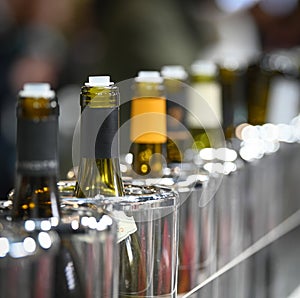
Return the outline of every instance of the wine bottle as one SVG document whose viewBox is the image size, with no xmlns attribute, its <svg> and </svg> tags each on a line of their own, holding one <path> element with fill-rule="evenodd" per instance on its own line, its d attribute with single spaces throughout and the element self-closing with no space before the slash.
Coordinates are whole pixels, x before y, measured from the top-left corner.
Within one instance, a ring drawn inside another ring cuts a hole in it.
<svg viewBox="0 0 300 298">
<path fill-rule="evenodd" d="M 118 137 L 114 138 L 118 132 L 119 122 L 119 88 L 111 82 L 109 76 L 91 76 L 88 81 L 81 89 L 81 122 L 80 149 L 81 158 L 78 172 L 77 183 L 75 189 L 75 196 L 83 198 L 88 197 L 92 198 L 97 195 L 112 196 L 124 196 L 122 180 L 120 173 Z"/>
<path fill-rule="evenodd" d="M 133 159 L 132 168 L 136 176 L 146 176 L 153 178 L 162 177 L 164 160 L 163 155 L 164 145 L 167 141 L 166 124 L 166 100 L 164 93 L 163 79 L 157 71 L 140 71 L 134 81 L 134 95 L 131 102 L 131 124 L 130 137 L 132 144 L 130 150 L 133 155 Z"/>
<path fill-rule="evenodd" d="M 186 111 L 187 89 L 185 83 L 187 79 L 188 75 L 184 68 L 179 65 L 167 65 L 162 67 L 161 74 L 164 79 L 164 84 L 167 101 L 167 130 L 168 134 L 167 143 L 167 160 L 168 164 L 172 164 L 181 163 L 184 158 L 184 154 L 185 150 L 189 147 L 188 141 L 188 133 L 186 127 Z"/>
<path fill-rule="evenodd" d="M 80 138 L 81 160 L 79 165 L 75 196 L 82 198 L 92 198 L 101 195 L 109 197 L 121 197 L 125 194 L 120 170 L 119 159 L 119 143 L 118 135 L 119 123 L 119 103 L 120 99 L 119 90 L 115 84 L 111 82 L 109 76 L 90 76 L 88 81 L 81 89 L 81 133 Z M 143 293 L 146 288 L 146 284 L 145 261 L 142 253 L 140 240 L 136 231 L 136 227 L 134 221 L 124 213 L 120 214 L 115 210 L 112 211 L 118 221 L 119 229 L 118 239 L 120 250 L 119 283 L 119 298 L 128 295 L 134 296 L 137 293 Z"/>
<path fill-rule="evenodd" d="M 245 62 L 233 57 L 227 57 L 218 63 L 219 67 L 219 77 L 221 86 L 222 94 L 222 111 L 223 121 L 222 125 L 224 133 L 226 140 L 229 140 L 235 137 L 235 129 L 239 124 L 247 122 L 247 114 L 246 91 L 246 62 Z"/>
<path fill-rule="evenodd" d="M 247 89 L 248 119 L 248 123 L 252 125 L 263 125 L 266 121 L 267 107 L 269 95 L 269 88 L 271 80 L 274 75 L 271 70 L 268 66 L 269 55 L 264 55 L 249 65 L 247 71 Z"/>
<path fill-rule="evenodd" d="M 292 119 L 299 113 L 299 96 L 300 92 L 299 83 L 299 72 L 297 64 L 292 55 L 289 51 L 273 51 L 263 54 L 256 62 L 256 63 L 248 67 L 248 86 L 247 90 L 248 100 L 248 122 L 253 125 L 261 125 L 268 123 L 278 124 L 280 123 L 289 124 Z"/>
<path fill-rule="evenodd" d="M 24 220 L 34 218 L 60 218 L 59 202 L 58 198 L 57 181 L 58 166 L 57 155 L 57 137 L 59 106 L 53 90 L 50 90 L 49 84 L 43 83 L 28 83 L 24 85 L 24 89 L 20 91 L 17 106 L 17 148 L 16 171 L 15 191 L 12 210 L 12 217 L 15 219 Z"/>
<path fill-rule="evenodd" d="M 220 136 L 220 130 L 222 134 L 222 110 L 221 87 L 218 78 L 218 68 L 216 64 L 210 61 L 202 60 L 197 60 L 191 65 L 190 76 L 191 89 L 189 93 L 188 102 L 189 113 L 187 113 L 187 125 L 194 140 L 193 147 L 198 150 L 208 147 L 216 147 L 222 136 Z"/>
<path fill-rule="evenodd" d="M 50 85 L 46 83 L 27 83 L 20 92 L 17 107 L 17 151 L 15 191 L 11 215 L 13 220 L 47 220 L 51 219 L 55 227 L 59 226 L 61 215 L 61 211 L 59 201 L 57 183 L 58 164 L 57 145 L 58 127 L 59 105 L 54 91 L 50 89 Z M 70 240 L 60 235 L 60 249 L 55 261 L 55 274 L 54 297 L 75 298 L 84 297 L 81 283 L 79 278 L 75 251 L 70 249 Z M 71 279 L 72 287 L 67 286 Z M 72 266 L 72 271 L 67 269 Z"/>
<path fill-rule="evenodd" d="M 166 149 L 167 138 L 166 134 L 167 124 L 166 110 L 167 106 L 165 95 L 165 88 L 164 81 L 159 72 L 153 71 L 140 71 L 134 81 L 133 90 L 134 88 L 134 95 L 131 104 L 131 142 L 132 140 L 131 152 L 133 155 L 133 169 L 137 176 L 133 178 L 144 180 L 148 178 L 156 180 L 164 176 Z M 153 282 L 152 293 L 150 290 L 147 297 L 165 296 L 172 297 L 173 286 L 172 281 L 172 274 L 178 274 L 172 271 L 172 257 L 179 252 L 172 250 L 172 245 L 169 237 L 172 232 L 172 223 L 167 221 L 167 217 L 163 217 L 161 221 L 155 221 L 155 229 L 153 235 L 153 241 L 155 244 L 152 253 L 153 262 L 152 277 Z M 147 237 L 140 237 L 143 239 Z"/>
</svg>

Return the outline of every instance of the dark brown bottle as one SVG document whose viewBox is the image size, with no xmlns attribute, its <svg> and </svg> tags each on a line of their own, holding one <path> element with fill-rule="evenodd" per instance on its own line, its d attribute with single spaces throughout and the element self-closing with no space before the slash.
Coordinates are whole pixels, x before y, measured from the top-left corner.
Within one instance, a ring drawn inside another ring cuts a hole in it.
<svg viewBox="0 0 300 298">
<path fill-rule="evenodd" d="M 34 218 L 60 218 L 57 184 L 58 163 L 57 156 L 57 138 L 59 109 L 57 100 L 54 91 L 50 90 L 49 84 L 41 83 L 24 84 L 24 88 L 19 94 L 19 99 L 17 105 L 17 149 L 16 170 L 15 193 L 13 202 L 12 217 L 16 219 L 24 220 Z"/>
<path fill-rule="evenodd" d="M 15 192 L 13 200 L 12 216 L 13 220 L 33 220 L 37 221 L 46 220 L 51 220 L 52 227 L 57 230 L 60 236 L 60 248 L 55 261 L 55 268 L 54 297 L 75 298 L 84 297 L 77 264 L 78 257 L 69 240 L 70 235 L 65 234 L 60 223 L 61 215 L 57 185 L 58 163 L 57 147 L 58 135 L 58 124 L 59 108 L 56 96 L 54 91 L 50 89 L 50 85 L 46 83 L 27 83 L 20 92 L 17 107 L 17 150 L 16 173 Z"/>
</svg>

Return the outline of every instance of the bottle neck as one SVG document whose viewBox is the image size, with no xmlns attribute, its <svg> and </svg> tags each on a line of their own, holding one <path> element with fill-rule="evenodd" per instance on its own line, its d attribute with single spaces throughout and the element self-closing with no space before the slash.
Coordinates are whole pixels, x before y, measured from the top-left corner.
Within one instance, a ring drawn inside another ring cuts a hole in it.
<svg viewBox="0 0 300 298">
<path fill-rule="evenodd" d="M 133 175 L 136 178 L 140 176 L 144 177 L 153 178 L 158 178 L 163 176 L 163 172 L 165 159 L 163 152 L 163 144 L 151 144 L 133 143 L 131 146 L 130 151 L 133 155 L 133 161 L 132 165 Z"/>
<path fill-rule="evenodd" d="M 164 97 L 165 93 L 164 86 L 161 84 L 163 83 L 142 81 L 140 82 L 135 82 L 133 88 L 134 86 L 134 97 L 138 98 L 143 97 L 155 97 L 157 98 Z"/>
<path fill-rule="evenodd" d="M 58 169 L 57 146 L 58 118 L 58 106 L 55 99 L 41 98 L 22 98 L 18 101 L 17 114 L 17 148 L 16 169 L 15 192 L 12 215 L 16 219 L 28 219 L 60 217 L 60 213 L 58 200 L 57 177 Z"/>
<path fill-rule="evenodd" d="M 15 189 L 15 194 L 13 202 L 12 215 L 13 219 L 18 220 L 37 219 L 41 219 L 60 218 L 60 211 L 58 194 L 57 185 L 57 179 L 56 175 L 49 175 L 41 176 L 43 175 L 32 176 L 18 172 L 16 176 Z"/>
<path fill-rule="evenodd" d="M 81 117 L 81 122 L 80 149 L 81 159 L 78 172 L 78 177 L 75 192 L 75 197 L 87 197 L 92 198 L 98 195 L 111 196 L 123 196 L 124 192 L 119 161 L 119 138 L 118 134 L 119 124 L 119 93 L 115 86 L 109 87 L 83 87 L 81 94 L 81 106 L 82 110 Z"/>
<path fill-rule="evenodd" d="M 205 83 L 216 82 L 218 78 L 217 75 L 213 75 L 199 74 L 195 74 L 191 76 L 191 80 L 190 78 L 192 84 L 201 83 Z"/>
</svg>

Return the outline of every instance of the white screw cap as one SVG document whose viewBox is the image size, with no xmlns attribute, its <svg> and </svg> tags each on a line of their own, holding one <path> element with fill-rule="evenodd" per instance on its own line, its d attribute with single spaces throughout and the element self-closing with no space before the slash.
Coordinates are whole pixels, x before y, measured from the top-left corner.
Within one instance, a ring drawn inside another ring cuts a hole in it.
<svg viewBox="0 0 300 298">
<path fill-rule="evenodd" d="M 165 65 L 167 66 L 163 66 L 161 70 L 161 75 L 166 78 L 181 80 L 186 80 L 188 76 L 188 75 L 183 66 L 179 65 Z"/>
<path fill-rule="evenodd" d="M 51 88 L 49 83 L 45 83 L 33 82 L 31 83 L 25 83 L 22 90 L 19 92 L 19 96 L 24 97 L 43 98 L 51 98 L 55 96 L 55 93 Z"/>
<path fill-rule="evenodd" d="M 89 81 L 85 83 L 85 86 L 96 87 L 104 87 L 109 86 L 114 84 L 114 83 L 110 81 L 110 76 L 89 76 Z"/>
<path fill-rule="evenodd" d="M 139 70 L 138 75 L 135 79 L 136 82 L 142 82 L 157 83 L 161 83 L 163 82 L 163 78 L 161 77 L 159 72 L 157 71 L 140 71 Z"/>
<path fill-rule="evenodd" d="M 213 61 L 205 60 L 196 60 L 191 66 L 191 73 L 195 75 L 204 75 L 213 76 L 217 74 L 218 70 L 217 66 Z"/>
</svg>

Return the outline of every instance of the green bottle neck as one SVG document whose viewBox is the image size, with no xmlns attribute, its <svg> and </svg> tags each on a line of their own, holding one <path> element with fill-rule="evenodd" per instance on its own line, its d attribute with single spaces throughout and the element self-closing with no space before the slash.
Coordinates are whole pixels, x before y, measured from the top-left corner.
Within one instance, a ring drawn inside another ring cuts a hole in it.
<svg viewBox="0 0 300 298">
<path fill-rule="evenodd" d="M 112 197 L 123 196 L 124 192 L 120 168 L 119 157 L 119 138 L 118 134 L 119 124 L 119 93 L 117 87 L 113 86 L 103 87 L 89 87 L 83 86 L 81 94 L 81 106 L 82 110 L 81 117 L 80 154 L 81 156 L 74 196 L 84 198 L 93 198 L 101 195 Z"/>
</svg>

